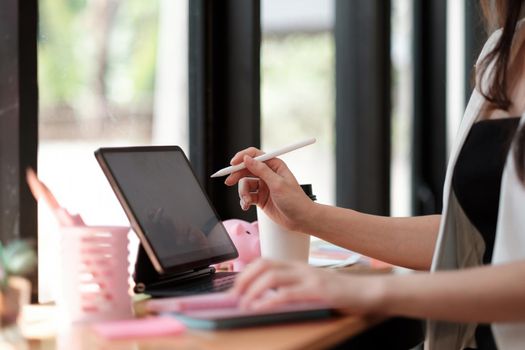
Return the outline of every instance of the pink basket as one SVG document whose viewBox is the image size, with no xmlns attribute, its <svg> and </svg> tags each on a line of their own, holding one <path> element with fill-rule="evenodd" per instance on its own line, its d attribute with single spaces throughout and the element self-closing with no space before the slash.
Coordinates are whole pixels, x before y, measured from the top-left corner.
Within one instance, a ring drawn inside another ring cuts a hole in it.
<svg viewBox="0 0 525 350">
<path fill-rule="evenodd" d="M 128 277 L 128 237 L 129 227 L 109 226 L 73 226 L 61 228 L 61 294 L 57 299 L 57 304 L 63 320 L 74 323 L 116 319 L 129 318 L 132 314 Z"/>
</svg>

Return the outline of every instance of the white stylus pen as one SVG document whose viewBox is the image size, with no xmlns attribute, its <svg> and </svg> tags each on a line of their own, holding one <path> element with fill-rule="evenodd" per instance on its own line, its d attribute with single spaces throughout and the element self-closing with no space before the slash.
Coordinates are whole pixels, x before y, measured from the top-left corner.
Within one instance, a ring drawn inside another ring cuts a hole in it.
<svg viewBox="0 0 525 350">
<path fill-rule="evenodd" d="M 256 160 L 263 162 L 279 156 L 285 154 L 303 147 L 307 146 L 316 142 L 316 138 L 309 138 L 309 139 L 293 144 L 284 147 L 278 150 L 261 155 L 254 158 Z M 221 177 L 246 168 L 244 162 L 237 165 L 227 167 L 222 169 L 211 175 L 212 178 L 217 177 Z"/>
</svg>

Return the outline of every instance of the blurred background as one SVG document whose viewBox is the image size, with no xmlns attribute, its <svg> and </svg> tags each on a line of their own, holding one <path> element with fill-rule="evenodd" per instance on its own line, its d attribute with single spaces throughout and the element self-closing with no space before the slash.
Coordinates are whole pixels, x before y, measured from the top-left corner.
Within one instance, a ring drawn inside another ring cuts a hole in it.
<svg viewBox="0 0 525 350">
<path fill-rule="evenodd" d="M 447 154 L 470 94 L 471 70 L 486 36 L 476 0 L 233 0 L 218 2 L 207 0 L 37 0 L 25 3 L 37 16 L 25 19 L 38 24 L 35 40 L 38 95 L 28 103 L 36 103 L 37 113 L 29 117 L 38 124 L 17 130 L 22 140 L 28 134 L 30 147 L 37 149 L 38 173 L 67 209 L 80 213 L 89 224 L 129 224 L 92 154 L 98 147 L 113 146 L 177 144 L 186 152 L 200 180 L 223 219 L 237 217 L 255 221 L 254 210 L 246 214 L 239 210 L 235 190 L 225 189 L 222 182 L 210 182 L 208 175 L 225 166 L 236 150 L 253 145 L 268 151 L 312 136 L 318 139 L 317 144 L 283 157 L 301 183 L 311 183 L 319 202 L 385 215 L 404 216 L 439 212 Z M 36 236 L 12 222 L 37 222 L 32 215 L 25 221 L 23 193 L 16 203 L 3 194 L 1 200 L 3 236 Z M 41 216 L 39 224 L 40 261 L 50 260 L 52 225 Z M 16 149 L 3 148 L 0 155 L 13 155 L 24 164 Z M 0 134 L 5 140 L 12 137 L 5 128 Z M 37 139 L 27 133 L 39 130 Z M 2 175 L 9 169 L 2 161 Z"/>
<path fill-rule="evenodd" d="M 39 100 L 39 174 L 69 207 L 84 214 L 89 222 L 125 221 L 107 188 L 94 191 L 92 182 L 101 175 L 91 153 L 100 146 L 123 145 L 178 144 L 189 153 L 188 108 L 188 28 L 188 5 L 186 1 L 94 0 L 39 0 L 38 62 Z M 303 182 L 313 183 L 319 201 L 335 205 L 335 41 L 334 37 L 335 5 L 334 0 L 262 0 L 260 4 L 262 36 L 260 52 L 261 138 L 261 149 L 270 150 L 312 136 L 318 139 L 316 146 L 284 157 Z M 409 157 L 410 148 L 411 86 L 412 0 L 393 0 L 392 5 L 391 53 L 392 71 L 392 193 L 391 212 L 395 215 L 409 215 L 411 210 Z M 92 204 L 98 202 L 109 203 L 104 208 Z"/>
</svg>

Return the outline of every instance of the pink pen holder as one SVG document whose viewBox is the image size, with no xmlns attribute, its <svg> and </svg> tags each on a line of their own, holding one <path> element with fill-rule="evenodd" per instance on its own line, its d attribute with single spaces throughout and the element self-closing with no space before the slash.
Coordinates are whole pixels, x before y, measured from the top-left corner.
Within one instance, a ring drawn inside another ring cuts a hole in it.
<svg viewBox="0 0 525 350">
<path fill-rule="evenodd" d="M 61 260 L 60 273 L 61 287 L 56 301 L 61 319 L 67 323 L 80 323 L 96 321 L 128 318 L 132 316 L 131 299 L 129 294 L 128 251 L 128 237 L 129 227 L 109 226 L 72 226 L 61 228 Z"/>
</svg>

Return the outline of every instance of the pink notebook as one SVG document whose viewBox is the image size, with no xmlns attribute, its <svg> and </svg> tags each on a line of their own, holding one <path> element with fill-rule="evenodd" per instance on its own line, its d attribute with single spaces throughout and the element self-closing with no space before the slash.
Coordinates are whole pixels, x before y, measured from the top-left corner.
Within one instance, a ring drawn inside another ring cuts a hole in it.
<svg viewBox="0 0 525 350">
<path fill-rule="evenodd" d="M 240 309 L 238 305 L 239 297 L 228 293 L 215 293 L 211 294 L 151 300 L 147 302 L 146 306 L 149 311 L 162 314 L 169 314 L 191 328 L 206 329 L 223 329 L 252 326 L 281 322 L 287 322 L 330 317 L 333 313 L 331 308 L 325 304 L 314 302 L 291 303 L 271 309 L 258 311 Z"/>
</svg>

